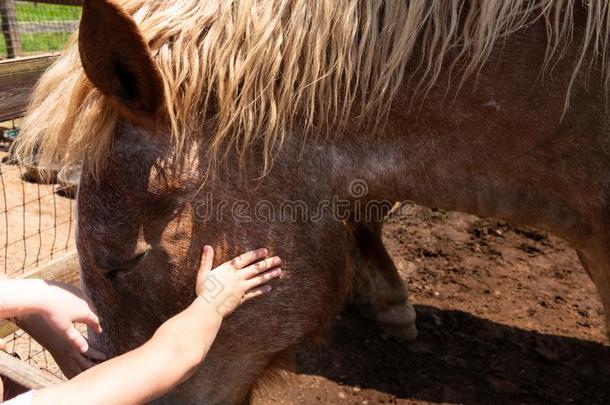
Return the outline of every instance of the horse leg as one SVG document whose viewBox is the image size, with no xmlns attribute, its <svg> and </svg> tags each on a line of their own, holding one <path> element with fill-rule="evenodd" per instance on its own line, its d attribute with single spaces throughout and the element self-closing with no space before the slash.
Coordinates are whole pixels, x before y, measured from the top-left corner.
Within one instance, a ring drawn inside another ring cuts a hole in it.
<svg viewBox="0 0 610 405">
<path fill-rule="evenodd" d="M 371 222 L 361 222 L 354 224 L 354 232 L 358 247 L 356 254 L 352 302 L 364 316 L 375 321 L 381 329 L 382 336 L 395 338 L 401 340 L 414 340 L 417 335 L 415 320 L 416 315 L 413 306 L 409 303 L 407 288 L 403 282 L 391 258 L 385 248 L 381 236 L 383 222 L 373 221 Z"/>
<path fill-rule="evenodd" d="M 607 335 L 610 340 L 610 253 L 607 249 L 603 249 L 601 245 L 594 245 L 577 251 L 580 260 L 596 287 L 604 310 L 606 330 Z"/>
</svg>

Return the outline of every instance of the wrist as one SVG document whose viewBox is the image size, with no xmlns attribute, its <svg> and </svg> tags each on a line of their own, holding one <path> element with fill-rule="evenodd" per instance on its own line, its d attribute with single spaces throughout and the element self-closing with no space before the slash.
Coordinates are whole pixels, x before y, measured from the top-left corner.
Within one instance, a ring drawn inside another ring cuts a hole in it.
<svg viewBox="0 0 610 405">
<path fill-rule="evenodd" d="M 211 304 L 203 299 L 197 298 L 187 308 L 164 323 L 157 330 L 153 338 L 174 360 L 174 365 L 180 369 L 191 370 L 185 374 L 188 374 L 201 362 L 207 353 L 222 323 L 222 316 L 216 312 Z"/>
<path fill-rule="evenodd" d="M 190 307 L 191 308 L 198 313 L 199 317 L 200 315 L 205 314 L 204 320 L 212 323 L 216 323 L 220 324 L 224 318 L 221 312 L 218 307 L 214 302 L 207 299 L 202 296 L 198 296 L 193 302 Z"/>
</svg>

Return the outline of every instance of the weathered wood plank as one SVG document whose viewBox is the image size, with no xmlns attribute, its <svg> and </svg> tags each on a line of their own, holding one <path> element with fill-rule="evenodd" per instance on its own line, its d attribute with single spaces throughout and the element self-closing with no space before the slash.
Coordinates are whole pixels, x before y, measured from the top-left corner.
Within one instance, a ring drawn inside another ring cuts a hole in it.
<svg viewBox="0 0 610 405">
<path fill-rule="evenodd" d="M 38 56 L 12 59 L 0 61 L 0 122 L 21 116 L 25 111 L 29 102 L 31 92 L 38 79 L 57 57 L 57 54 L 47 54 Z"/>
<path fill-rule="evenodd" d="M 58 281 L 74 285 L 79 284 L 79 276 L 80 266 L 77 254 L 75 253 L 71 253 L 61 258 L 53 261 L 46 265 L 37 268 L 23 275 L 22 278 L 37 278 L 52 281 Z M 0 320 L 0 337 L 4 338 L 18 330 L 17 326 L 7 320 Z"/>
<path fill-rule="evenodd" d="M 16 58 L 8 60 L 0 60 L 0 78 L 5 77 L 9 77 L 13 75 L 17 75 L 24 72 L 38 71 L 46 69 L 58 56 L 58 53 L 49 53 L 45 54 Z"/>
<path fill-rule="evenodd" d="M 79 280 L 80 263 L 76 252 L 72 252 L 43 266 L 36 268 L 31 271 L 24 274 L 23 278 L 31 279 L 32 278 L 42 279 L 50 281 L 59 281 L 71 284 L 77 284 Z"/>
<path fill-rule="evenodd" d="M 3 351 L 0 351 L 0 375 L 4 376 L 17 383 L 29 389 L 39 390 L 62 382 L 62 380 L 49 373 L 45 373 L 39 369 L 24 362 Z"/>
</svg>

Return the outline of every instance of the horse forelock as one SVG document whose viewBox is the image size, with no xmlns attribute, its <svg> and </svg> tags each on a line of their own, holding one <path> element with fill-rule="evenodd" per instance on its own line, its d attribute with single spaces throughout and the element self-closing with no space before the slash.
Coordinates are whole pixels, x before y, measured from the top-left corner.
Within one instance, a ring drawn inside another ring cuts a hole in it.
<svg viewBox="0 0 610 405">
<path fill-rule="evenodd" d="M 294 127 L 306 136 L 340 129 L 349 122 L 383 122 L 406 75 L 413 76 L 406 66 L 417 66 L 416 93 L 425 94 L 439 77 L 442 67 L 461 60 L 463 78 L 475 72 L 484 64 L 497 41 L 540 18 L 546 22 L 548 40 L 544 68 L 551 66 L 553 61 L 564 56 L 573 38 L 577 0 L 508 0 L 500 2 L 483 0 L 364 0 L 360 1 L 310 0 L 181 0 L 173 1 L 121 0 L 121 4 L 134 18 L 148 43 L 163 79 L 165 93 L 164 110 L 171 133 L 171 140 L 178 151 L 203 134 L 202 126 L 210 127 L 209 157 L 211 166 L 236 149 L 243 161 L 253 143 L 260 143 L 264 151 L 265 167 L 269 167 L 273 152 Z M 16 151 L 22 157 L 37 154 L 40 160 L 71 164 L 88 157 L 93 168 L 100 167 L 112 143 L 117 114 L 108 101 L 87 80 L 78 57 L 76 41 L 72 40 L 64 54 L 43 77 L 35 90 Z M 610 7 L 605 0 L 590 0 L 583 5 L 587 15 L 580 51 L 574 54 L 574 76 L 587 65 L 587 55 L 601 55 L 607 71 Z M 450 50 L 454 60 L 446 60 Z"/>
</svg>

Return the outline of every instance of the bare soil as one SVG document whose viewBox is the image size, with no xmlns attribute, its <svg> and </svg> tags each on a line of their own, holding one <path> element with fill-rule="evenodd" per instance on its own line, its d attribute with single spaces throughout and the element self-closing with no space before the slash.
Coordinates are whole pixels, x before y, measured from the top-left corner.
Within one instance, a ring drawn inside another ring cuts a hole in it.
<svg viewBox="0 0 610 405">
<path fill-rule="evenodd" d="M 18 277 L 61 256 L 74 249 L 75 217 L 75 204 L 74 200 L 63 197 L 54 192 L 55 184 L 37 184 L 27 167 L 1 162 L 0 167 L 0 272 L 12 277 Z M 8 159 L 5 145 L 0 144 L 0 160 Z"/>
<path fill-rule="evenodd" d="M 458 213 L 408 206 L 401 216 L 384 227 L 385 242 L 411 292 L 411 301 L 417 306 L 419 337 L 414 343 L 383 341 L 375 325 L 348 307 L 336 320 L 326 344 L 321 346 L 304 345 L 297 350 L 296 373 L 284 373 L 285 383 L 271 386 L 260 403 L 295 404 L 417 404 L 433 403 L 494 404 L 549 403 L 610 404 L 610 350 L 604 332 L 602 309 L 594 286 L 582 268 L 573 250 L 562 240 L 542 232 L 501 222 Z"/>
</svg>

